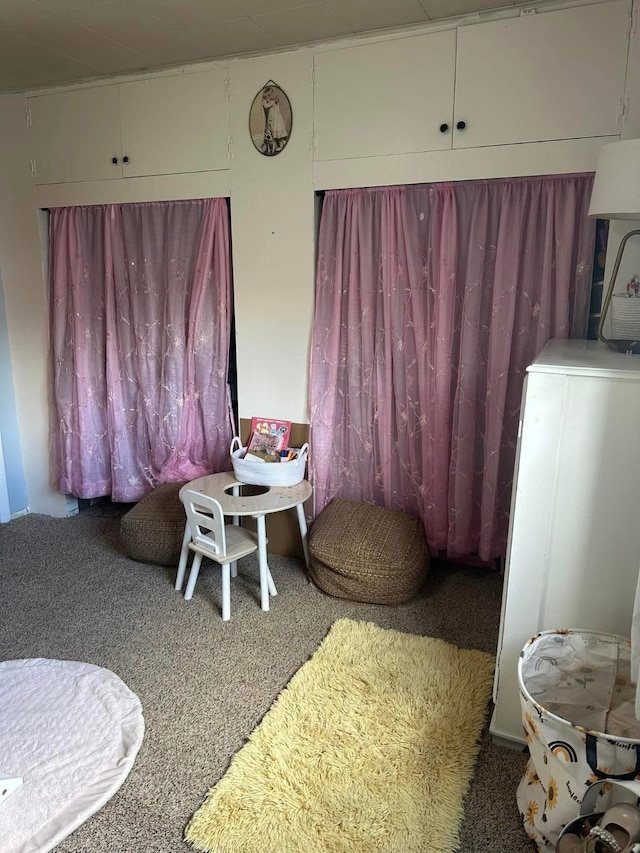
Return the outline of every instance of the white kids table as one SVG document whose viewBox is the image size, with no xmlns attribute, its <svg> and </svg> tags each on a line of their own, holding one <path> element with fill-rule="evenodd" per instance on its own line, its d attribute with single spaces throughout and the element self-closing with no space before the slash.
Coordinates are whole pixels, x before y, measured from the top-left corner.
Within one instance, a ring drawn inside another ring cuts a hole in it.
<svg viewBox="0 0 640 853">
<path fill-rule="evenodd" d="M 268 567 L 266 544 L 266 515 L 295 508 L 299 525 L 305 561 L 308 569 L 309 563 L 307 528 L 303 505 L 312 496 L 312 488 L 308 481 L 304 480 L 292 486 L 247 486 L 252 489 L 266 489 L 265 493 L 254 495 L 241 495 L 244 484 L 237 480 L 233 471 L 204 476 L 184 485 L 180 492 L 181 500 L 183 491 L 188 489 L 200 492 L 216 499 L 220 504 L 225 515 L 233 517 L 234 523 L 238 523 L 241 516 L 255 518 L 257 526 L 261 593 L 261 608 L 265 611 L 269 611 L 269 594 L 276 595 L 277 591 Z M 181 589 L 187 562 L 191 538 L 188 525 L 186 525 L 178 568 L 175 589 Z"/>
</svg>

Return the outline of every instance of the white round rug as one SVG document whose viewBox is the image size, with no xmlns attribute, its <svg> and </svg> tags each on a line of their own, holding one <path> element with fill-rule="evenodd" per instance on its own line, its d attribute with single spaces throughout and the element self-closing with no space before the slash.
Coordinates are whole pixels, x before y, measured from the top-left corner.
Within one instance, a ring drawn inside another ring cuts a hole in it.
<svg viewBox="0 0 640 853">
<path fill-rule="evenodd" d="M 132 767 L 144 736 L 144 720 L 139 699 L 113 672 L 87 663 L 42 659 L 0 662 L 0 777 L 22 776 L 24 784 L 0 802 L 0 834 L 2 853 L 42 853 L 51 849 L 106 803 L 122 784 Z"/>
</svg>

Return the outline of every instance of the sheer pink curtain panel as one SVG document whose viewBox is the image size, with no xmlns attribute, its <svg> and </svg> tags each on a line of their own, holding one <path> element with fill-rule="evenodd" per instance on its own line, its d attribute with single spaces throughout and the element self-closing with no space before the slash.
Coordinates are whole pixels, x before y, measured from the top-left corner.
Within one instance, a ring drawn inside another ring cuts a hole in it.
<svg viewBox="0 0 640 853">
<path fill-rule="evenodd" d="M 227 206 L 223 199 L 56 209 L 51 212 L 50 253 L 52 400 L 52 435 L 55 487 L 83 498 L 109 494 L 117 501 L 136 501 L 158 483 L 189 480 L 208 472 L 226 469 L 233 430 L 227 375 L 231 314 L 231 281 Z"/>
<path fill-rule="evenodd" d="M 485 561 L 505 554 L 521 396 L 526 368 L 550 338 L 586 335 L 595 229 L 587 214 L 593 175 L 575 175 L 326 192 L 320 224 L 310 388 L 311 432 L 311 473 L 318 512 L 336 496 L 403 509 L 422 518 L 431 552 L 457 557 L 476 553 Z"/>
</svg>

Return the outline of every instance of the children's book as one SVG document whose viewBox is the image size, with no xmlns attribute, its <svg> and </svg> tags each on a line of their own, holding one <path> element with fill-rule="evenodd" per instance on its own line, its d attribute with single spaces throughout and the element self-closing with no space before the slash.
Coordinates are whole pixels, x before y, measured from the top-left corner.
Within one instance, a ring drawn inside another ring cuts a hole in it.
<svg viewBox="0 0 640 853">
<path fill-rule="evenodd" d="M 266 462 L 280 462 L 279 436 L 263 435 L 255 431 L 252 436 L 244 458 L 255 456 Z"/>
<path fill-rule="evenodd" d="M 291 425 L 291 421 L 269 418 L 252 417 L 251 432 L 248 448 L 251 451 L 256 450 L 273 455 L 279 455 L 280 451 L 288 447 Z"/>
</svg>

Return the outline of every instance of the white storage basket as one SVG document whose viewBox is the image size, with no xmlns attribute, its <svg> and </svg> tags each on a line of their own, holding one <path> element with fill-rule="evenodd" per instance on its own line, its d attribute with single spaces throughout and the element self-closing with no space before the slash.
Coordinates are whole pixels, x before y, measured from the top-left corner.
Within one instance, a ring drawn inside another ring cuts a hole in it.
<svg viewBox="0 0 640 853">
<path fill-rule="evenodd" d="M 611 804 L 611 783 L 640 780 L 640 722 L 635 719 L 635 688 L 630 679 L 630 640 L 619 636 L 579 629 L 544 630 L 527 642 L 517 665 L 523 721 L 530 757 L 517 791 L 517 801 L 526 832 L 537 844 L 538 851 L 554 851 L 556 842 L 564 826 L 578 817 L 581 803 L 585 800 L 590 812 L 605 812 Z M 610 783 L 600 787 L 596 805 L 586 800 L 592 784 L 600 781 Z"/>
<path fill-rule="evenodd" d="M 270 486 L 290 486 L 301 482 L 304 478 L 309 446 L 306 442 L 295 459 L 286 462 L 274 463 L 263 463 L 245 460 L 244 455 L 247 448 L 242 446 L 240 440 L 237 436 L 232 439 L 230 450 L 231 459 L 235 475 L 238 481 L 246 484 Z"/>
</svg>

